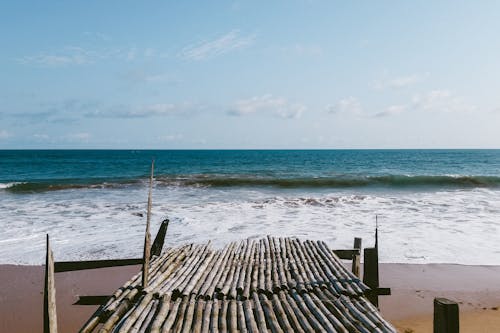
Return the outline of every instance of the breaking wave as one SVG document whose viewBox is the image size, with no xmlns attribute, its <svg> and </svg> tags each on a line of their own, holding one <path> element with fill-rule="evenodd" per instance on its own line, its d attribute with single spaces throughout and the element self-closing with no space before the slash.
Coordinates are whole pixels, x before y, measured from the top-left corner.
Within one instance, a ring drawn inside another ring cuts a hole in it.
<svg viewBox="0 0 500 333">
<path fill-rule="evenodd" d="M 391 175 L 369 176 L 345 175 L 330 177 L 279 177 L 244 175 L 200 174 L 194 175 L 160 175 L 155 178 L 155 186 L 206 187 L 218 187 L 222 188 L 243 187 L 307 188 L 350 188 L 373 187 L 398 188 L 430 187 L 439 188 L 473 188 L 477 187 L 490 188 L 500 187 L 500 177 L 494 176 L 439 175 Z M 29 182 L 18 182 L 0 183 L 0 189 L 14 193 L 28 193 L 74 189 L 109 188 L 119 188 L 142 185 L 147 181 L 146 177 L 128 179 L 69 179 Z"/>
</svg>

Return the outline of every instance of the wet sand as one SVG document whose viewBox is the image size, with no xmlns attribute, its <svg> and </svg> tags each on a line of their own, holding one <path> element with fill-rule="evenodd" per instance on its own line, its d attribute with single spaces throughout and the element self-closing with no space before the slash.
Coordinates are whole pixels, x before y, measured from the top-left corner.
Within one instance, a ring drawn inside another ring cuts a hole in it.
<svg viewBox="0 0 500 333">
<path fill-rule="evenodd" d="M 500 266 L 473 266 L 438 264 L 417 265 L 405 264 L 380 264 L 380 286 L 392 288 L 392 296 L 380 296 L 380 309 L 385 318 L 392 322 L 401 332 L 432 332 L 433 297 L 446 297 L 460 302 L 460 312 L 461 332 L 491 332 L 500 331 L 500 280 Z M 42 332 L 43 266 L 34 266 L 0 265 L 0 332 Z M 130 266 L 62 273 L 56 273 L 56 286 L 58 325 L 60 332 L 76 332 L 98 307 L 71 305 L 78 299 L 77 295 L 109 295 L 140 270 L 140 266 Z"/>
</svg>

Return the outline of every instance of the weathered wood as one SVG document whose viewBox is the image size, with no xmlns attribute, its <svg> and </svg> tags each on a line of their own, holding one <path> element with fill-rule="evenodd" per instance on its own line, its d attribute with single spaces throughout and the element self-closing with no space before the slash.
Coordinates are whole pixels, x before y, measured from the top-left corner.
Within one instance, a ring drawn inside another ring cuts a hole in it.
<svg viewBox="0 0 500 333">
<path fill-rule="evenodd" d="M 125 266 L 134 265 L 138 265 L 143 263 L 143 258 L 135 258 L 131 259 L 115 259 L 99 260 L 77 261 L 70 261 L 54 262 L 54 273 L 73 271 L 92 269 L 111 267 Z"/>
<path fill-rule="evenodd" d="M 169 223 L 169 219 L 168 218 L 163 221 L 162 222 L 155 238 L 151 247 L 151 258 L 154 256 L 160 256 L 161 252 L 163 248 L 164 242 L 168 227 Z"/>
<path fill-rule="evenodd" d="M 220 301 L 218 300 L 214 300 L 213 302 L 211 318 L 210 329 L 211 332 L 217 332 L 219 331 L 218 327 L 219 315 Z"/>
<path fill-rule="evenodd" d="M 340 249 L 332 250 L 333 253 L 340 259 L 346 260 L 350 260 L 354 257 L 352 256 L 358 255 L 360 254 L 360 250 L 357 248 L 353 248 L 355 249 Z"/>
<path fill-rule="evenodd" d="M 57 333 L 57 325 L 56 302 L 56 296 L 54 274 L 54 263 L 53 254 L 50 245 L 49 236 L 47 233 L 46 238 L 46 255 L 45 272 L 44 295 L 44 333 Z"/>
<path fill-rule="evenodd" d="M 281 328 L 277 318 L 274 312 L 274 310 L 271 304 L 265 295 L 261 294 L 260 297 L 260 301 L 263 307 L 264 312 L 266 319 L 266 321 L 269 325 L 272 333 L 282 333 L 284 332 L 282 328 Z"/>
<path fill-rule="evenodd" d="M 364 258 L 363 281 L 364 283 L 373 290 L 377 290 L 379 287 L 379 280 L 378 257 L 378 253 L 377 248 L 364 248 Z M 370 293 L 367 297 L 371 303 L 378 307 L 378 293 Z"/>
<path fill-rule="evenodd" d="M 127 332 L 132 329 L 132 328 L 134 324 L 147 308 L 150 303 L 152 300 L 152 294 L 147 294 L 143 296 L 142 297 L 139 303 L 134 309 L 134 311 L 129 312 L 125 319 L 120 325 L 119 331 L 122 332 Z"/>
<path fill-rule="evenodd" d="M 167 315 L 170 308 L 170 296 L 168 295 L 164 295 L 160 300 L 160 307 L 157 314 L 152 323 L 150 329 L 150 333 L 159 333 L 161 328 L 161 326 L 165 319 Z"/>
<path fill-rule="evenodd" d="M 289 332 L 311 332 L 315 331 L 369 333 L 395 332 L 394 328 L 382 318 L 376 308 L 365 299 L 368 294 L 386 291 L 383 287 L 363 294 L 367 287 L 347 268 L 340 261 L 323 241 L 301 241 L 297 239 L 268 237 L 255 242 L 246 240 L 230 244 L 222 250 L 212 250 L 206 245 L 190 245 L 175 249 L 169 249 L 159 257 L 154 256 L 150 263 L 148 288 L 141 288 L 141 272 L 111 296 L 95 317 L 86 324 L 84 332 L 89 333 L 99 328 L 98 323 L 105 322 L 100 328 L 102 333 L 125 331 L 135 332 L 148 331 L 154 333 L 174 331 L 195 332 Z"/>
<path fill-rule="evenodd" d="M 203 321 L 204 317 L 203 316 L 205 305 L 205 301 L 200 299 L 198 299 L 196 303 L 195 315 L 193 321 L 192 333 L 200 333 L 202 329 Z"/>
<path fill-rule="evenodd" d="M 145 234 L 144 243 L 143 257 L 142 278 L 142 287 L 145 288 L 148 286 L 148 282 L 149 264 L 151 253 L 151 247 L 150 222 L 151 218 L 152 196 L 152 192 L 154 169 L 154 160 L 152 160 L 151 167 L 151 172 L 149 184 L 149 188 L 147 208 L 147 217 Z"/>
<path fill-rule="evenodd" d="M 434 298 L 434 314 L 433 333 L 459 333 L 459 308 L 458 303 L 448 299 L 444 298 Z"/>
<path fill-rule="evenodd" d="M 195 310 L 195 301 L 194 297 L 189 298 L 189 302 L 187 307 L 186 314 L 183 320 L 182 331 L 183 333 L 187 333 L 192 331 L 191 328 L 193 323 L 193 319 Z"/>
<path fill-rule="evenodd" d="M 180 306 L 181 306 L 182 298 L 178 298 L 174 303 L 165 320 L 162 327 L 161 332 L 164 333 L 170 332 L 175 322 L 176 321 Z"/>
<path fill-rule="evenodd" d="M 208 333 L 210 329 L 211 316 L 212 314 L 213 301 L 207 301 L 205 307 L 203 315 L 203 321 L 201 333 Z"/>
<path fill-rule="evenodd" d="M 360 253 L 359 253 L 352 256 L 352 271 L 355 276 L 360 277 Z M 355 237 L 357 238 L 354 238 L 354 249 L 359 249 L 357 250 L 361 251 L 362 245 L 362 240 L 363 239 Z"/>
<path fill-rule="evenodd" d="M 97 295 L 95 296 L 78 296 L 78 300 L 72 305 L 100 305 L 104 303 L 110 298 L 113 296 L 109 295 Z"/>
</svg>

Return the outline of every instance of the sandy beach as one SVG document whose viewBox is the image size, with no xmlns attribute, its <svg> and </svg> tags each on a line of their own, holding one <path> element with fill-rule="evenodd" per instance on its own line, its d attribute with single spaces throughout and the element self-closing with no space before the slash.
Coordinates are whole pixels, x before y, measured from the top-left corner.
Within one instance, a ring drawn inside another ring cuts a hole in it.
<svg viewBox="0 0 500 333">
<path fill-rule="evenodd" d="M 380 297 L 380 309 L 385 318 L 392 322 L 400 332 L 432 332 L 433 297 L 447 297 L 460 303 L 460 316 L 461 332 L 494 332 L 500 325 L 500 266 L 473 266 L 442 264 L 413 265 L 409 264 L 380 264 L 380 286 L 392 288 L 392 295 Z M 43 266 L 34 266 L 0 265 L 0 314 L 0 332 L 42 332 L 42 310 Z M 58 322 L 60 332 L 76 332 L 95 310 L 97 306 L 84 306 L 72 305 L 77 299 L 78 295 L 103 295 L 110 294 L 139 270 L 140 266 L 130 266 L 56 274 L 56 283 Z"/>
</svg>

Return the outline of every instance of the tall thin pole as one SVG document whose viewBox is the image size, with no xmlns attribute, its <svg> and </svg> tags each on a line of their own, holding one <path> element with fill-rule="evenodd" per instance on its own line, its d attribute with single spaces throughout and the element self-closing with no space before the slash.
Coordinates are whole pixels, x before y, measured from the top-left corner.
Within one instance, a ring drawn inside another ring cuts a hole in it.
<svg viewBox="0 0 500 333">
<path fill-rule="evenodd" d="M 150 227 L 151 214 L 152 198 L 152 191 L 154 171 L 154 158 L 151 165 L 151 173 L 150 178 L 148 199 L 147 210 L 147 219 L 145 235 L 144 244 L 143 258 L 142 277 L 142 285 L 145 289 L 148 285 L 148 272 L 150 256 L 151 247 L 150 242 L 151 244 Z"/>
</svg>

